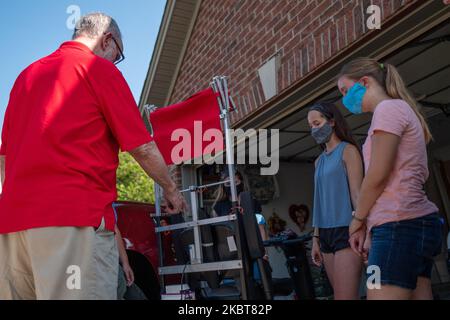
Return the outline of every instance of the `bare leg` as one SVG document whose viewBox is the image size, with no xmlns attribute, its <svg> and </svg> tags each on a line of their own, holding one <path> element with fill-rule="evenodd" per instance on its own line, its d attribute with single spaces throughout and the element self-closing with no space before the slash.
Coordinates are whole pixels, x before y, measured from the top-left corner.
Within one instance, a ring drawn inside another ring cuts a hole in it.
<svg viewBox="0 0 450 320">
<path fill-rule="evenodd" d="M 415 288 L 412 294 L 412 299 L 415 300 L 433 300 L 431 281 L 429 278 L 422 277 L 418 277 L 416 290 Z"/>
<path fill-rule="evenodd" d="M 370 300 L 410 300 L 412 296 L 412 290 L 403 288 L 397 286 L 391 285 L 381 285 L 381 289 L 367 289 L 367 299 Z"/>
<path fill-rule="evenodd" d="M 362 266 L 362 261 L 360 257 L 354 253 L 351 248 L 346 248 L 335 253 L 334 262 L 334 269 L 333 273 L 334 279 L 334 300 L 359 300 L 359 290 L 361 278 Z"/>
<path fill-rule="evenodd" d="M 331 285 L 333 288 L 334 290 L 334 261 L 335 257 L 334 254 L 330 253 L 322 253 L 324 262 L 325 269 L 326 273 Z"/>
</svg>

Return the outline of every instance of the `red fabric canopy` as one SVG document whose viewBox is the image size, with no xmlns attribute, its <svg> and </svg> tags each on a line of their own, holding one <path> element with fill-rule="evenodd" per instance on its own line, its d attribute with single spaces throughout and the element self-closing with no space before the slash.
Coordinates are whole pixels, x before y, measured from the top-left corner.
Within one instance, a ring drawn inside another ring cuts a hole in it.
<svg viewBox="0 0 450 320">
<path fill-rule="evenodd" d="M 222 132 L 220 122 L 220 111 L 215 92 L 210 88 L 194 95 L 182 102 L 177 104 L 158 109 L 150 114 L 150 118 L 153 131 L 153 137 L 165 160 L 168 165 L 197 158 L 205 154 L 209 153 L 206 147 L 211 144 L 207 137 L 211 131 L 207 132 L 208 130 L 213 129 L 220 133 L 220 141 L 210 139 L 221 147 L 215 148 L 216 151 L 223 150 L 223 143 Z M 181 152 L 179 152 L 181 142 L 187 147 Z M 186 135 L 190 135 L 190 142 L 186 141 Z M 176 154 L 174 158 L 173 153 Z"/>
</svg>

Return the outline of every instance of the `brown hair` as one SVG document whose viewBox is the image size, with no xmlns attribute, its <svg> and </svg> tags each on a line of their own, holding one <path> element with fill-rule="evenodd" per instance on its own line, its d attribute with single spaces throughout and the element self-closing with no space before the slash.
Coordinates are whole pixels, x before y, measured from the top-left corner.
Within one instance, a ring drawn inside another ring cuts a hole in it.
<svg viewBox="0 0 450 320">
<path fill-rule="evenodd" d="M 411 93 L 410 93 L 396 67 L 391 64 L 385 63 L 380 63 L 376 60 L 370 58 L 362 57 L 353 60 L 344 65 L 338 77 L 345 76 L 356 81 L 365 76 L 370 76 L 376 80 L 384 89 L 389 96 L 394 99 L 402 99 L 410 106 L 418 118 L 422 126 L 424 134 L 425 140 L 428 144 L 433 138 L 431 132 L 424 116 L 421 111 L 421 107 Z"/>
<path fill-rule="evenodd" d="M 342 141 L 348 142 L 353 145 L 359 150 L 359 147 L 354 138 L 349 127 L 347 122 L 335 104 L 328 102 L 316 102 L 309 110 L 309 112 L 316 111 L 320 113 L 325 119 L 330 120 L 334 120 L 335 124 L 334 131 L 337 137 Z M 325 149 L 325 144 L 321 144 L 322 149 Z"/>
</svg>

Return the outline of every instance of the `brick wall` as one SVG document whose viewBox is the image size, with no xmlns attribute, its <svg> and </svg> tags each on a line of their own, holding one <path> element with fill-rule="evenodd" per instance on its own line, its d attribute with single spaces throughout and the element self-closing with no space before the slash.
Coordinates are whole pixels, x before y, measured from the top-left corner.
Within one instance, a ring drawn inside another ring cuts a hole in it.
<svg viewBox="0 0 450 320">
<path fill-rule="evenodd" d="M 230 79 L 230 88 L 241 112 L 233 114 L 232 123 L 255 110 L 265 102 L 257 71 L 272 55 L 281 49 L 281 66 L 279 71 L 278 92 L 282 91 L 304 76 L 312 71 L 367 32 L 366 20 L 369 16 L 365 9 L 371 4 L 379 5 L 382 10 L 382 21 L 386 20 L 402 7 L 410 5 L 418 0 L 267 0 L 203 0 L 199 13 L 171 98 L 171 103 L 175 103 L 208 86 L 210 80 L 216 75 L 228 75 Z"/>
</svg>

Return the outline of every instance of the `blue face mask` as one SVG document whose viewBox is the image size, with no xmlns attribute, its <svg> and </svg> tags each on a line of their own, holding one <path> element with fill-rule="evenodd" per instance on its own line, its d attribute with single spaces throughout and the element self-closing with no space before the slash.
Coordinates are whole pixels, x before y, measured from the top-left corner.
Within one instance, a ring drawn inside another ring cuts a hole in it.
<svg viewBox="0 0 450 320">
<path fill-rule="evenodd" d="M 349 89 L 347 93 L 343 98 L 343 103 L 344 105 L 351 113 L 356 114 L 361 114 L 362 112 L 362 101 L 367 89 L 366 87 L 357 82 Z"/>
</svg>

